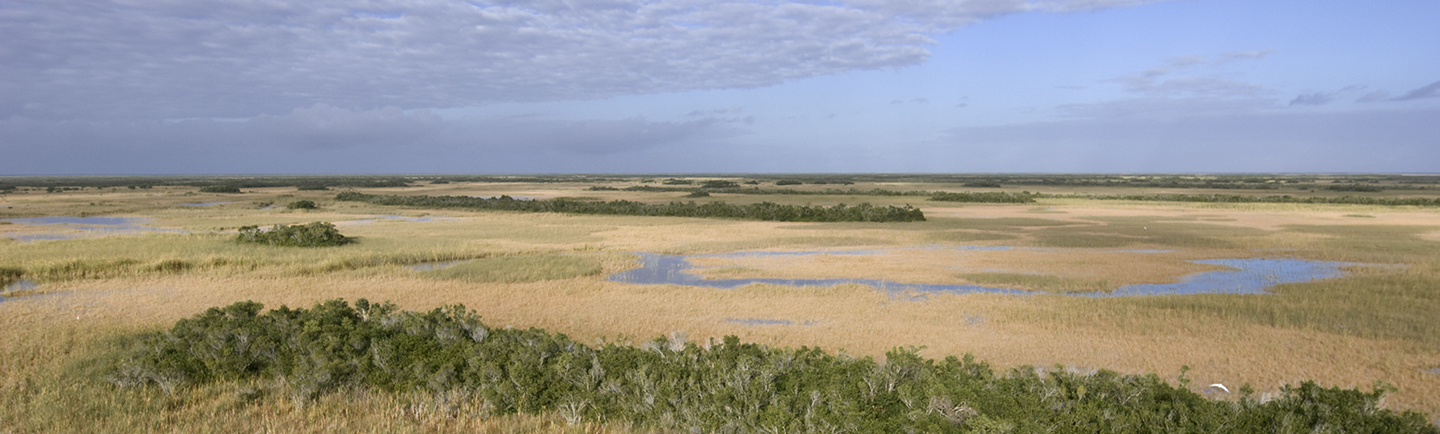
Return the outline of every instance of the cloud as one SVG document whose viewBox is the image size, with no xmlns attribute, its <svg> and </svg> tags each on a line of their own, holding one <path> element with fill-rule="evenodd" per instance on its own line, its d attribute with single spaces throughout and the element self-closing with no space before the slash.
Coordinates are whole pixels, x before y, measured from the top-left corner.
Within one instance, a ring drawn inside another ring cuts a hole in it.
<svg viewBox="0 0 1440 434">
<path fill-rule="evenodd" d="M 588 161 L 633 158 L 658 149 L 737 136 L 746 132 L 739 125 L 746 123 L 708 116 L 680 122 L 651 121 L 643 118 L 613 119 L 550 119 L 524 117 L 445 119 L 423 110 L 405 112 L 393 107 L 366 110 L 317 105 L 274 116 L 264 115 L 241 121 L 198 119 L 176 121 L 118 122 L 55 121 L 16 117 L 0 121 L 0 141 L 7 145 L 7 158 L 0 161 L 0 174 L 264 173 L 477 172 L 555 171 L 567 167 L 581 172 Z"/>
<path fill-rule="evenodd" d="M 1272 50 L 1223 53 L 1214 59 L 1202 56 L 1185 56 L 1171 58 L 1163 65 L 1145 70 L 1137 74 L 1122 76 L 1109 80 L 1124 85 L 1126 91 L 1160 97 L 1196 96 L 1209 97 L 1252 97 L 1272 93 L 1273 91 L 1261 85 L 1210 76 L 1176 76 L 1176 74 L 1192 70 L 1199 67 L 1223 64 L 1237 61 L 1263 58 L 1271 54 Z"/>
<path fill-rule="evenodd" d="M 428 0 L 307 1 L 233 0 L 155 1 L 120 0 L 9 2 L 0 11 L 0 77 L 0 118 L 16 115 L 52 119 L 247 117 L 322 104 L 339 107 L 447 108 L 503 101 L 571 100 L 701 89 L 750 88 L 848 71 L 906 67 L 925 61 L 932 35 L 996 15 L 1041 11 L 1059 12 L 1131 5 L 1138 1 L 913 0 L 900 2 L 860 0 L 834 2 L 643 0 L 576 1 Z"/>
<path fill-rule="evenodd" d="M 1402 101 L 1433 98 L 1440 97 L 1440 81 L 1435 82 L 1430 84 L 1410 91 L 1405 94 L 1393 99 L 1395 101 Z"/>
<path fill-rule="evenodd" d="M 1288 103 L 1289 106 L 1315 106 L 1324 105 L 1329 103 L 1336 99 L 1339 95 L 1361 90 L 1366 86 L 1353 85 L 1331 92 L 1318 92 L 1302 94 L 1298 95 Z"/>
</svg>

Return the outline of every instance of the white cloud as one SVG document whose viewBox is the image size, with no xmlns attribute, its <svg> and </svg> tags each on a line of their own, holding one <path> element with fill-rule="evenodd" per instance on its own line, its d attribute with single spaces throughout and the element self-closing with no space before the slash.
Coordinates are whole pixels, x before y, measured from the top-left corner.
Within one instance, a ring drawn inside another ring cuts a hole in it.
<svg viewBox="0 0 1440 434">
<path fill-rule="evenodd" d="M 8 2 L 0 7 L 0 77 L 0 119 L 14 115 L 52 119 L 247 117 L 322 104 L 341 107 L 443 108 L 506 101 L 567 100 L 698 89 L 749 88 L 847 71 L 904 67 L 925 61 L 930 36 L 994 15 L 1035 11 L 1061 12 L 1148 3 L 1143 1 L 914 0 L 817 2 L 657 0 L 570 1 L 334 0 L 287 2 L 264 0 L 69 0 L 38 2 Z"/>
</svg>

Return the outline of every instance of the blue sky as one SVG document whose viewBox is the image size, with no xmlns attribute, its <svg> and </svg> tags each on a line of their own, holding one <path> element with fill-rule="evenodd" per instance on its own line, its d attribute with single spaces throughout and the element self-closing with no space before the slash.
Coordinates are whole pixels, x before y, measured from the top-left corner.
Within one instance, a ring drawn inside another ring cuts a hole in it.
<svg viewBox="0 0 1440 434">
<path fill-rule="evenodd" d="M 55 3 L 0 0 L 0 107 L 0 174 L 746 172 L 1435 172 L 1440 158 L 1440 34 L 1440 4 L 1430 0 L 1376 2 L 1230 0 L 948 1 L 786 3 L 782 2 L 601 1 L 475 2 L 382 0 L 285 4 L 246 0 L 176 2 L 95 0 Z"/>
</svg>

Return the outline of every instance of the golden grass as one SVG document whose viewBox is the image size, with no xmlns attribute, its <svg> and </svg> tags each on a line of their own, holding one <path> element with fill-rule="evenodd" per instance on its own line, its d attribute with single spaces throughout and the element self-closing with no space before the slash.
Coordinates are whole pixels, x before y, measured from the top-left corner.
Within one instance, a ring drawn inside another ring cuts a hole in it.
<svg viewBox="0 0 1440 434">
<path fill-rule="evenodd" d="M 422 416 L 390 417 L 433 397 L 345 393 L 302 408 L 276 396 L 237 404 L 241 385 L 219 385 L 179 397 L 124 395 L 129 392 L 75 389 L 67 363 L 98 354 L 105 337 L 163 327 L 210 307 L 245 300 L 300 307 L 331 298 L 390 300 L 409 310 L 463 302 L 493 326 L 541 327 L 587 341 L 620 337 L 639 340 L 683 329 L 696 341 L 732 334 L 769 345 L 810 346 L 876 357 L 895 346 L 924 345 L 927 358 L 972 353 L 1001 367 L 1032 365 L 1175 375 L 1186 364 L 1195 383 L 1252 384 L 1262 392 L 1310 378 L 1327 385 L 1364 388 L 1382 379 L 1400 387 L 1387 406 L 1440 414 L 1440 376 L 1425 371 L 1440 366 L 1440 323 L 1431 318 L 1440 308 L 1440 210 L 1339 205 L 1214 204 L 1063 200 L 1017 205 L 927 203 L 915 198 L 796 196 L 725 197 L 726 201 L 763 200 L 821 204 L 871 202 L 920 204 L 931 221 L 900 224 L 828 224 L 403 209 L 337 202 L 285 189 L 263 189 L 241 195 L 187 195 L 182 187 L 152 191 L 8 195 L 4 217 L 100 212 L 155 217 L 156 225 L 197 230 L 284 222 L 355 221 L 383 213 L 447 218 L 429 222 L 377 221 L 339 225 L 356 244 L 326 249 L 277 248 L 233 244 L 227 234 L 143 235 L 25 243 L 0 240 L 0 267 L 20 268 L 42 282 L 37 295 L 0 302 L 0 406 L 0 426 L 26 431 L 69 431 L 81 429 L 56 408 L 89 408 L 101 431 L 212 431 L 229 422 L 247 431 L 388 431 L 576 432 L 548 416 L 483 419 Z M 743 251 L 871 250 L 871 255 L 697 257 L 698 274 L 714 278 L 861 278 L 913 283 L 973 283 L 1049 291 L 1169 281 L 1216 267 L 1188 262 L 1197 259 L 1268 257 L 1346 261 L 1388 265 L 1355 268 L 1343 279 L 1284 285 L 1261 297 L 1216 295 L 1094 299 L 1059 296 L 933 295 L 909 302 L 860 285 L 802 288 L 756 285 L 733 290 L 608 282 L 606 275 L 637 266 L 629 252 L 689 254 Z M 670 201 L 673 194 L 583 191 L 586 185 L 457 183 L 384 190 L 405 194 L 581 196 L 650 201 Z M 471 280 L 431 278 L 402 265 L 478 257 Z M 256 209 L 251 202 L 290 200 L 284 196 L 320 199 L 320 211 L 300 213 Z M 935 189 L 944 186 L 856 184 L 854 188 Z M 790 320 L 790 325 L 745 325 L 728 319 Z M 236 202 L 197 210 L 175 205 L 219 200 Z M 965 250 L 968 245 L 1015 246 L 1010 251 Z"/>
</svg>

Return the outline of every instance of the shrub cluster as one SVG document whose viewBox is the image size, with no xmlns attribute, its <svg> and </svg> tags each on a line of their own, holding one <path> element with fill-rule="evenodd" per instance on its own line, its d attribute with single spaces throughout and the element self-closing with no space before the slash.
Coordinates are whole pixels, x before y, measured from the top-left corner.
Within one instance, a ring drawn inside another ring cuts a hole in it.
<svg viewBox="0 0 1440 434">
<path fill-rule="evenodd" d="M 373 195 L 354 192 L 345 192 L 335 196 L 338 201 L 357 201 L 380 205 L 438 208 L 465 208 L 530 212 L 555 212 L 589 214 L 712 218 L 730 218 L 775 221 L 816 222 L 908 222 L 925 220 L 923 212 L 910 206 L 900 207 L 891 206 L 879 207 L 868 204 L 849 206 L 842 204 L 832 207 L 784 205 L 767 202 L 744 205 L 734 205 L 721 202 L 712 202 L 703 204 L 675 202 L 664 204 L 651 204 L 621 200 L 607 202 L 570 200 L 559 198 L 547 200 L 519 200 L 506 196 L 495 198 L 477 198 L 466 196 L 419 196 Z"/>
<path fill-rule="evenodd" d="M 241 193 L 239 187 L 232 185 L 213 185 L 199 188 L 199 192 L 206 193 Z"/>
<path fill-rule="evenodd" d="M 1182 387 L 1172 387 L 1156 375 L 1130 376 L 1103 370 L 1091 375 L 1020 368 L 1000 374 L 970 357 L 932 360 L 919 357 L 915 348 L 891 350 L 883 364 L 872 359 L 830 355 L 816 348 L 772 349 L 730 336 L 701 348 L 678 334 L 633 346 L 609 344 L 593 348 L 542 330 L 491 329 L 464 306 L 443 307 L 424 313 L 398 311 L 392 304 L 372 304 L 361 298 L 352 306 L 337 299 L 306 309 L 278 308 L 262 314 L 259 302 L 241 302 L 178 321 L 170 330 L 137 336 L 110 366 L 110 380 L 123 387 L 157 385 L 169 389 L 205 382 L 281 378 L 292 398 L 307 399 L 347 387 L 394 391 L 458 392 L 483 400 L 482 407 L 494 414 L 555 412 L 571 422 L 623 422 L 665 431 L 724 432 L 1264 432 L 1437 433 L 1420 413 L 1398 413 L 1378 407 L 1385 390 L 1326 389 L 1311 382 L 1284 388 L 1279 399 L 1257 402 L 1247 385 L 1239 401 L 1213 401 Z"/>
<path fill-rule="evenodd" d="M 1035 201 L 1032 195 L 1024 193 L 990 192 L 964 192 L 960 193 L 944 192 L 932 194 L 929 200 L 936 201 L 961 202 L 984 203 L 1030 203 Z"/>
<path fill-rule="evenodd" d="M 307 209 L 318 209 L 316 203 L 310 200 L 299 200 L 297 201 L 292 201 L 286 205 L 286 209 L 294 210 Z"/>
<path fill-rule="evenodd" d="M 304 185 L 300 185 L 296 186 L 297 191 L 326 191 L 330 189 L 327 186 L 319 184 L 308 184 Z"/>
<path fill-rule="evenodd" d="M 254 243 L 277 246 L 313 247 L 334 246 L 345 244 L 352 240 L 339 233 L 333 224 L 326 222 L 315 222 L 304 225 L 276 225 L 268 230 L 263 230 L 256 226 L 246 226 L 240 227 L 236 240 L 243 243 Z"/>
</svg>

